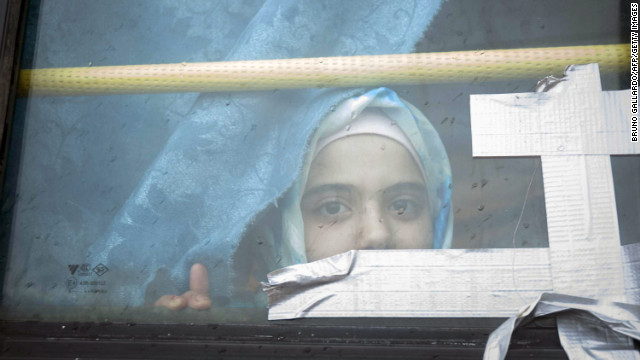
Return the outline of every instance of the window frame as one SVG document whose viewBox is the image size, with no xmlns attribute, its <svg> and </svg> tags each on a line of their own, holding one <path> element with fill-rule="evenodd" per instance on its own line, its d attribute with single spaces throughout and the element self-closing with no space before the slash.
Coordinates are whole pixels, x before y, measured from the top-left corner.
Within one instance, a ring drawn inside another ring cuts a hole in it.
<svg viewBox="0 0 640 360">
<path fill-rule="evenodd" d="M 317 357 L 324 358 L 365 358 L 369 359 L 396 358 L 409 359 L 431 357 L 441 359 L 481 358 L 489 335 L 503 319 L 422 319 L 421 325 L 389 326 L 372 325 L 378 322 L 388 322 L 388 319 L 367 319 L 371 326 L 334 325 L 307 325 L 308 321 L 279 321 L 269 325 L 208 324 L 204 325 L 176 324 L 154 324 L 71 322 L 0 321 L 0 332 L 2 336 L 3 356 L 7 358 L 18 357 L 58 358 L 65 357 L 118 358 L 193 358 L 222 356 L 230 358 L 262 358 L 266 357 L 289 358 Z M 532 358 L 566 359 L 555 326 L 555 318 L 539 320 L 515 331 L 510 345 L 509 358 L 518 359 Z M 344 322 L 349 319 L 324 319 L 315 323 Z M 415 323 L 417 319 L 410 319 L 405 323 Z"/>
</svg>

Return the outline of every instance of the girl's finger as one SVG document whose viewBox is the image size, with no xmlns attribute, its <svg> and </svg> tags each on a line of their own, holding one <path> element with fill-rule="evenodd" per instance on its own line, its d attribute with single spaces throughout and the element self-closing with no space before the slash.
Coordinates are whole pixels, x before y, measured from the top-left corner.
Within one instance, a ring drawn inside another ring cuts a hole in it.
<svg viewBox="0 0 640 360">
<path fill-rule="evenodd" d="M 187 306 L 188 302 L 186 298 L 182 296 L 170 295 L 164 295 L 155 302 L 154 306 L 159 307 L 165 307 L 171 310 L 178 310 L 183 308 Z"/>
</svg>

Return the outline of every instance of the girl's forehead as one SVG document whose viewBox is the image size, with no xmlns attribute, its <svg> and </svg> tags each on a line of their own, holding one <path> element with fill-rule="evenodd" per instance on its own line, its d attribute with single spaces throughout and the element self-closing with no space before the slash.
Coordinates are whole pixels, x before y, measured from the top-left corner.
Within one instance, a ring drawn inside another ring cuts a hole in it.
<svg viewBox="0 0 640 360">
<path fill-rule="evenodd" d="M 394 140 L 380 135 L 362 134 L 342 138 L 333 142 L 322 149 L 311 163 L 309 174 L 307 181 L 306 188 L 334 183 L 383 185 L 391 185 L 397 182 L 423 182 L 423 174 L 407 149 L 402 145 Z"/>
<path fill-rule="evenodd" d="M 409 152 L 398 142 L 388 137 L 377 134 L 359 134 L 341 138 L 331 143 L 325 147 L 316 155 L 316 159 L 323 161 L 330 159 L 334 161 L 338 158 L 349 157 L 370 157 L 374 160 L 384 154 L 388 154 L 397 157 L 406 154 L 410 156 Z"/>
</svg>

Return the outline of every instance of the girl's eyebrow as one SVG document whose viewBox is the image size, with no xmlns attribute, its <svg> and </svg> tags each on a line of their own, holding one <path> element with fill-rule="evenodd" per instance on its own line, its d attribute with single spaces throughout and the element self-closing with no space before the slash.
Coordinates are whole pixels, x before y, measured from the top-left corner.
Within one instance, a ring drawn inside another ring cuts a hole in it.
<svg viewBox="0 0 640 360">
<path fill-rule="evenodd" d="M 350 194 L 353 190 L 353 185 L 346 184 L 340 183 L 329 183 L 331 184 L 326 184 L 315 186 L 311 188 L 306 190 L 303 195 L 301 200 L 304 201 L 306 198 L 320 195 L 328 192 L 333 193 Z"/>
<path fill-rule="evenodd" d="M 409 192 L 422 193 L 427 194 L 427 189 L 424 183 L 418 182 L 401 182 L 394 184 L 386 189 L 385 189 L 384 193 L 400 193 Z"/>
</svg>

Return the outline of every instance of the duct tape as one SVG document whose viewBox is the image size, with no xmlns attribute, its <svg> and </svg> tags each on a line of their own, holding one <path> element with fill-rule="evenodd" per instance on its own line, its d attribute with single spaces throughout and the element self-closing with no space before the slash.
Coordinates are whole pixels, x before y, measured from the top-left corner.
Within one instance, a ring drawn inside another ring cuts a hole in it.
<svg viewBox="0 0 640 360">
<path fill-rule="evenodd" d="M 630 137 L 630 90 L 596 92 L 592 91 L 561 93 L 552 93 L 567 87 L 559 85 L 544 93 L 523 93 L 488 95 L 470 95 L 471 120 L 472 118 L 473 156 L 504 156 L 593 155 L 598 154 L 603 155 L 640 153 L 640 143 L 627 141 Z"/>
<path fill-rule="evenodd" d="M 355 250 L 311 263 L 291 266 L 270 273 L 263 289 L 267 292 L 269 307 L 268 320 L 277 320 L 304 317 L 507 317 L 513 315 L 518 308 L 536 299 L 540 293 L 552 291 L 548 248 L 530 248 L 526 249 L 373 250 Z"/>
<path fill-rule="evenodd" d="M 511 336 L 514 329 L 529 322 L 537 317 L 553 315 L 557 317 L 558 327 L 570 329 L 566 331 L 560 331 L 560 340 L 563 347 L 571 359 L 640 359 L 640 355 L 633 345 L 632 339 L 640 340 L 640 306 L 621 303 L 601 301 L 587 298 L 556 294 L 542 294 L 538 300 L 522 309 L 518 314 L 507 320 L 490 335 L 485 349 L 484 360 L 504 359 L 507 353 Z"/>
<path fill-rule="evenodd" d="M 490 95 L 472 95 L 470 99 L 473 148 L 473 156 L 513 156 L 540 155 L 542 164 L 552 273 L 555 291 L 580 296 L 599 298 L 608 297 L 623 301 L 625 297 L 618 225 L 610 158 L 610 154 L 640 154 L 640 144 L 629 142 L 630 91 L 601 92 L 598 64 L 567 66 L 563 80 L 540 84 L 548 92 Z"/>
<path fill-rule="evenodd" d="M 635 304 L 640 304 L 640 243 L 626 245 L 621 247 L 622 253 L 624 276 L 625 291 L 628 302 Z"/>
<path fill-rule="evenodd" d="M 477 249 L 469 250 L 457 249 L 435 250 L 370 250 L 352 251 L 310 263 L 291 266 L 270 273 L 263 287 L 268 296 L 269 308 L 269 320 L 277 320 L 310 317 L 504 317 L 514 316 L 522 306 L 535 300 L 540 293 L 554 291 L 551 273 L 549 248 L 526 248 L 522 249 Z M 621 246 L 625 282 L 628 298 L 640 299 L 640 243 Z"/>
<path fill-rule="evenodd" d="M 471 96 L 473 146 L 474 155 L 499 156 L 541 155 L 545 193 L 552 279 L 555 292 L 598 299 L 588 303 L 587 316 L 582 312 L 569 312 L 558 315 L 557 326 L 562 345 L 570 358 L 592 358 L 596 359 L 619 358 L 640 359 L 625 328 L 620 336 L 619 324 L 632 324 L 635 338 L 639 336 L 639 307 L 632 307 L 631 318 L 619 310 L 626 305 L 604 302 L 612 300 L 638 302 L 637 277 L 637 246 L 621 249 L 610 159 L 611 154 L 640 154 L 640 145 L 629 142 L 630 91 L 601 92 L 598 64 L 568 66 L 563 80 L 538 83 L 545 93 Z M 493 335 L 503 333 L 513 328 L 518 320 L 547 313 L 576 308 L 585 310 L 583 300 L 552 299 L 549 304 L 543 296 L 537 305 L 509 320 L 491 335 L 485 354 L 486 359 L 504 358 L 509 340 L 504 338 L 498 347 Z M 502 143 L 495 141 L 501 137 Z"/>
</svg>

